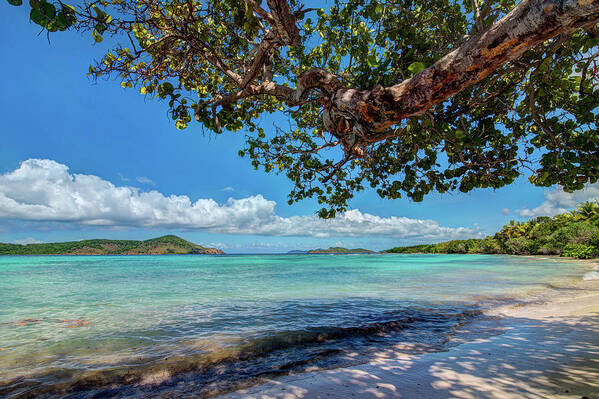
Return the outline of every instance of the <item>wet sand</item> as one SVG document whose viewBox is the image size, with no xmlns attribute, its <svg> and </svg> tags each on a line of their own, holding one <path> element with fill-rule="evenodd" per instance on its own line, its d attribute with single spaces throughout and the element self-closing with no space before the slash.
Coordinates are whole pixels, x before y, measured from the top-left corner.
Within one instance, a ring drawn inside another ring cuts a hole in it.
<svg viewBox="0 0 599 399">
<path fill-rule="evenodd" d="M 262 399 L 281 398 L 416 398 L 420 399 L 449 398 L 589 398 L 599 398 L 599 280 L 581 281 L 566 289 L 555 290 L 539 300 L 526 304 L 508 305 L 488 311 L 491 316 L 466 326 L 454 336 L 452 346 L 448 351 L 415 355 L 405 355 L 401 344 L 372 354 L 367 363 L 345 368 L 305 372 L 269 380 L 263 384 L 222 395 L 219 399 L 258 398 Z"/>
</svg>

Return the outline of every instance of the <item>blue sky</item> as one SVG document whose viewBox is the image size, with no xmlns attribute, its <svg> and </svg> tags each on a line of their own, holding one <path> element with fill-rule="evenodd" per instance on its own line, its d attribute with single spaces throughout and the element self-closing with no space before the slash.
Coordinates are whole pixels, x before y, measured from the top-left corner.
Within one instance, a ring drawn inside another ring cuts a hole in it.
<svg viewBox="0 0 599 399">
<path fill-rule="evenodd" d="M 340 245 L 384 249 L 392 246 L 493 233 L 506 222 L 524 215 L 551 213 L 596 194 L 592 188 L 574 198 L 555 188 L 544 189 L 533 187 L 523 178 L 511 186 L 497 190 L 477 190 L 467 194 L 430 195 L 420 204 L 404 199 L 383 201 L 373 192 L 360 193 L 351 203 L 352 213 L 332 224 L 322 223 L 313 216 L 319 205 L 309 200 L 289 206 L 285 197 L 291 186 L 285 177 L 253 170 L 248 160 L 236 156 L 243 143 L 243 133 L 232 133 L 204 135 L 198 124 L 179 132 L 168 119 L 166 104 L 140 96 L 136 89 L 122 89 L 117 81 L 91 81 L 86 75 L 89 64 L 104 53 L 107 44 L 94 44 L 91 36 L 72 32 L 53 34 L 49 42 L 36 26 L 28 22 L 27 8 L 0 3 L 0 49 L 3 61 L 0 65 L 0 111 L 1 115 L 0 176 L 0 242 L 62 241 L 89 238 L 121 238 L 144 239 L 163 234 L 176 234 L 198 243 L 219 246 L 227 252 L 285 252 L 289 250 Z M 163 207 L 163 214 L 137 212 L 140 203 Z M 89 210 L 68 211 L 82 201 L 93 203 Z M 39 209 L 56 207 L 57 201 L 66 201 L 49 216 Z M 273 121 L 265 120 L 265 129 L 272 128 Z M 181 204 L 182 195 L 188 197 L 190 204 Z M 100 216 L 95 213 L 104 208 L 109 209 Z M 198 199 L 206 200 L 193 207 Z"/>
</svg>

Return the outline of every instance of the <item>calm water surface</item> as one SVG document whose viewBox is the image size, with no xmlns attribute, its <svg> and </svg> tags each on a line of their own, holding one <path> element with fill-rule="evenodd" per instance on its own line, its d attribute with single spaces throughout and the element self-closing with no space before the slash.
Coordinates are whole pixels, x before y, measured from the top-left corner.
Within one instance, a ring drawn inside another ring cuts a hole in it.
<svg viewBox="0 0 599 399">
<path fill-rule="evenodd" d="M 0 257 L 0 397 L 90 397 L 94 395 L 144 396 L 165 385 L 191 381 L 208 392 L 225 385 L 266 374 L 275 374 L 312 366 L 331 367 L 345 354 L 365 353 L 375 347 L 400 341 L 413 343 L 415 348 L 441 349 L 454 329 L 475 317 L 481 307 L 493 302 L 513 299 L 580 278 L 589 267 L 583 264 L 552 259 L 499 256 L 470 255 L 253 255 L 249 256 L 202 256 Z"/>
</svg>

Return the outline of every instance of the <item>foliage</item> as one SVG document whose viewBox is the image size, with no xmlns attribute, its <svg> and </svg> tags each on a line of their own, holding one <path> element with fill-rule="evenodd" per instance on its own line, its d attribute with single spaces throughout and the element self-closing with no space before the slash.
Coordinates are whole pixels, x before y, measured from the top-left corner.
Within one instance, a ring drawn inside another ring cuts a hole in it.
<svg viewBox="0 0 599 399">
<path fill-rule="evenodd" d="M 477 253 L 488 254 L 499 254 L 503 252 L 502 249 L 501 244 L 499 241 L 489 237 L 487 237 L 484 239 L 479 241 L 477 249 Z"/>
<path fill-rule="evenodd" d="M 31 244 L 24 245 L 14 244 L 0 243 L 0 254 L 5 255 L 56 255 L 70 253 L 87 248 L 94 250 L 101 250 L 107 244 L 111 244 L 124 251 L 134 247 L 139 241 L 119 240 L 107 240 L 95 239 L 93 240 L 86 240 L 70 242 Z"/>
<path fill-rule="evenodd" d="M 528 239 L 524 237 L 519 237 L 506 240 L 503 244 L 504 249 L 505 253 L 519 255 L 525 255 L 536 254 L 538 250 L 537 250 L 535 241 Z"/>
<path fill-rule="evenodd" d="M 102 239 L 86 240 L 70 242 L 31 244 L 24 245 L 0 243 L 0 255 L 73 255 L 80 254 L 103 255 L 138 254 L 198 254 L 207 253 L 208 249 L 192 243 L 173 235 L 169 235 L 144 241 L 124 240 L 110 240 Z"/>
<path fill-rule="evenodd" d="M 400 254 L 413 253 L 437 253 L 437 246 L 433 244 L 426 244 L 424 245 L 419 245 L 403 247 L 395 247 L 384 252 L 388 253 L 396 253 Z"/>
<path fill-rule="evenodd" d="M 399 121 L 384 133 L 385 139 L 366 143 L 359 153 L 343 151 L 341 140 L 326 129 L 322 110 L 331 103 L 327 90 L 312 90 L 307 97 L 293 100 L 302 73 L 320 67 L 345 86 L 363 90 L 392 85 L 414 76 L 468 39 L 483 31 L 512 10 L 516 0 L 488 0 L 479 9 L 476 2 L 461 0 L 333 0 L 329 8 L 304 9 L 301 0 L 272 1 L 290 6 L 285 30 L 257 0 L 171 0 L 160 2 L 148 0 L 117 0 L 83 1 L 73 6 L 45 0 L 30 0 L 30 20 L 51 32 L 69 28 L 88 33 L 97 44 L 108 36 L 117 44 L 89 69 L 90 77 L 118 77 L 123 88 L 135 88 L 143 95 L 165 100 L 176 129 L 185 129 L 194 115 L 203 128 L 215 132 L 244 130 L 248 144 L 238 154 L 249 157 L 253 167 L 284 174 L 294 183 L 288 199 L 290 203 L 314 196 L 324 207 L 319 214 L 325 218 L 345 209 L 355 193 L 371 186 L 383 198 L 396 198 L 406 195 L 416 202 L 432 191 L 443 192 L 508 185 L 528 169 L 532 183 L 543 187 L 559 183 L 567 190 L 576 190 L 599 178 L 599 115 L 596 108 L 599 101 L 599 30 L 595 25 L 550 39 L 523 54 L 520 58 L 499 68 L 482 80 L 429 109 L 426 113 Z M 290 122 L 284 126 L 263 126 L 264 114 L 284 114 Z M 21 0 L 7 0 L 10 4 L 21 5 Z"/>
<path fill-rule="evenodd" d="M 564 248 L 562 255 L 568 257 L 572 257 L 582 259 L 589 259 L 597 256 L 597 248 L 589 245 L 577 244 L 567 244 Z"/>
<path fill-rule="evenodd" d="M 552 218 L 548 217 L 540 217 L 524 222 L 516 222 L 512 220 L 493 236 L 482 239 L 456 240 L 435 244 L 421 245 L 405 247 L 395 247 L 384 252 L 391 253 L 463 253 L 534 255 L 540 254 L 547 255 L 559 255 L 584 259 L 599 256 L 599 205 L 595 202 L 584 202 L 571 212 L 557 215 Z"/>
</svg>

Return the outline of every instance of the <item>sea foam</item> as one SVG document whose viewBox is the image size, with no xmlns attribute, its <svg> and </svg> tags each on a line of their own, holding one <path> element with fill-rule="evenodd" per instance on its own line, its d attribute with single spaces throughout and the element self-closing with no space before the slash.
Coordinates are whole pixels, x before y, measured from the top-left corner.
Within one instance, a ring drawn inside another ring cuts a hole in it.
<svg viewBox="0 0 599 399">
<path fill-rule="evenodd" d="M 592 280 L 599 280 L 599 266 L 596 266 L 594 271 L 588 272 L 583 276 L 583 280 L 587 281 Z"/>
</svg>

